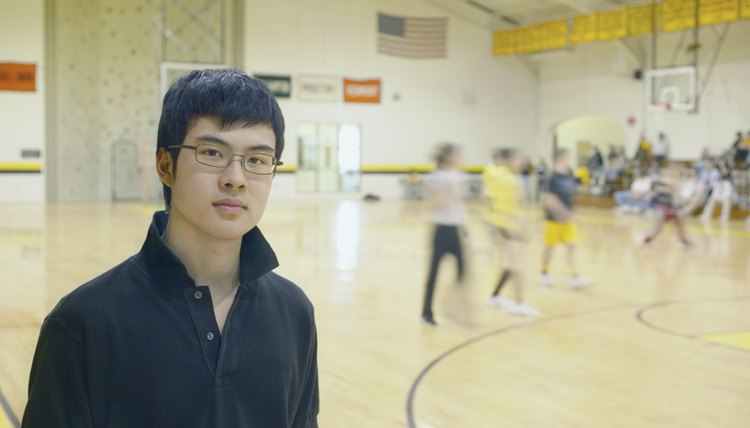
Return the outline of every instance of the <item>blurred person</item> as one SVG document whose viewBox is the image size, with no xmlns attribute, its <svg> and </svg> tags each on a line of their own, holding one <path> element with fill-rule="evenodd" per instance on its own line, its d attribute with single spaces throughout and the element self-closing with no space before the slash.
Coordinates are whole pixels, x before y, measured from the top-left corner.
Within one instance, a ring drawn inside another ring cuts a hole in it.
<svg viewBox="0 0 750 428">
<path fill-rule="evenodd" d="M 692 168 L 696 173 L 700 176 L 704 170 L 708 167 L 711 157 L 710 152 L 708 148 L 704 148 L 701 153 L 700 157 L 697 161 L 693 163 Z"/>
<path fill-rule="evenodd" d="M 720 172 L 717 166 L 719 161 L 718 158 L 709 158 L 705 164 L 705 168 L 701 172 L 699 176 L 700 187 L 703 192 L 702 204 L 706 203 L 711 194 L 715 184 L 720 180 L 721 176 Z"/>
<path fill-rule="evenodd" d="M 725 160 L 719 159 L 716 163 L 715 169 L 718 173 L 719 178 L 712 183 L 711 193 L 705 205 L 700 218 L 704 221 L 708 221 L 712 218 L 713 212 L 717 203 L 720 203 L 722 208 L 720 218 L 721 222 L 728 222 L 730 218 L 732 199 L 734 195 L 734 189 L 731 181 L 732 177 L 731 171 L 728 167 Z"/>
<path fill-rule="evenodd" d="M 676 226 L 679 238 L 684 248 L 689 249 L 692 245 L 686 235 L 684 226 L 678 205 L 679 189 L 679 179 L 680 171 L 679 167 L 673 165 L 666 168 L 662 171 L 662 176 L 654 182 L 652 187 L 654 206 L 657 213 L 654 227 L 647 235 L 644 240 L 644 245 L 648 248 L 652 248 L 652 243 L 661 232 L 666 222 L 672 221 Z"/>
<path fill-rule="evenodd" d="M 750 165 L 750 131 L 748 131 L 747 136 L 735 144 L 735 150 L 733 159 L 736 168 L 744 170 Z"/>
<path fill-rule="evenodd" d="M 533 172 L 533 166 L 528 158 L 525 157 L 521 159 L 520 166 L 520 173 L 523 195 L 523 199 L 526 205 L 530 206 L 533 200 L 531 180 L 531 175 Z"/>
<path fill-rule="evenodd" d="M 608 163 L 612 163 L 617 159 L 619 155 L 618 148 L 612 144 L 610 143 L 608 147 L 608 152 L 607 159 Z"/>
<path fill-rule="evenodd" d="M 523 286 L 517 244 L 525 238 L 521 228 L 519 202 L 521 198 L 517 173 L 519 169 L 519 157 L 515 150 L 508 148 L 504 148 L 495 152 L 493 156 L 493 164 L 488 165 L 483 172 L 485 194 L 490 203 L 488 221 L 493 237 L 504 257 L 501 263 L 503 268 L 496 286 L 490 296 L 489 303 L 502 308 L 513 314 L 532 316 L 539 316 L 539 311 L 523 302 Z M 508 282 L 513 282 L 514 300 L 507 299 L 500 294 Z"/>
<path fill-rule="evenodd" d="M 732 145 L 729 150 L 736 150 L 742 143 L 744 139 L 744 137 L 742 131 L 738 131 L 737 130 L 735 139 Z"/>
<path fill-rule="evenodd" d="M 664 166 L 669 157 L 670 147 L 670 143 L 667 136 L 664 132 L 660 132 L 657 140 L 653 145 L 653 156 L 655 160 L 659 166 Z"/>
<path fill-rule="evenodd" d="M 598 146 L 594 146 L 594 153 L 591 157 L 587 163 L 587 168 L 593 173 L 594 173 L 604 168 L 604 159 L 601 151 Z"/>
<path fill-rule="evenodd" d="M 540 158 L 538 163 L 536 167 L 536 189 L 535 200 L 538 201 L 540 197 L 542 190 L 546 184 L 545 185 L 548 172 L 548 167 L 544 158 Z"/>
<path fill-rule="evenodd" d="M 679 182 L 679 187 L 678 206 L 680 206 L 680 215 L 683 216 L 690 215 L 696 208 L 702 204 L 705 199 L 703 197 L 704 192 L 698 175 L 694 169 L 686 169 L 684 172 L 682 177 Z"/>
<path fill-rule="evenodd" d="M 573 176 L 570 169 L 570 155 L 568 149 L 557 149 L 554 156 L 554 169 L 541 196 L 541 200 L 546 216 L 545 246 L 542 258 L 542 268 L 540 283 L 545 286 L 552 286 L 548 270 L 554 248 L 559 244 L 565 245 L 567 250 L 567 260 L 570 273 L 570 288 L 580 288 L 590 285 L 584 277 L 580 276 L 576 266 L 575 255 L 576 245 L 579 239 L 578 231 L 573 219 L 573 201 L 576 190 L 576 180 Z"/>
<path fill-rule="evenodd" d="M 66 295 L 44 320 L 33 361 L 23 422 L 24 428 L 161 427 L 317 427 L 318 399 L 317 339 L 313 306 L 299 287 L 273 272 L 279 261 L 257 226 L 264 212 L 275 173 L 284 147 L 284 118 L 274 96 L 263 82 L 234 69 L 195 70 L 177 79 L 164 96 L 157 140 L 156 169 L 163 184 L 166 210 L 155 212 L 141 251 L 118 266 Z"/>
<path fill-rule="evenodd" d="M 423 200 L 423 181 L 417 169 L 411 169 L 407 174 L 401 181 L 404 187 L 405 195 L 405 199 L 410 200 Z"/>
<path fill-rule="evenodd" d="M 460 235 L 464 233 L 467 213 L 463 197 L 468 183 L 467 174 L 460 169 L 460 153 L 458 147 L 453 144 L 445 144 L 439 148 L 436 156 L 437 168 L 427 179 L 427 195 L 433 207 L 432 219 L 434 226 L 432 245 L 432 255 L 425 290 L 422 313 L 422 318 L 425 323 L 433 326 L 437 325 L 434 316 L 432 306 L 437 276 L 441 261 L 446 254 L 452 254 L 457 260 L 457 281 L 462 281 L 465 274 L 465 262 Z"/>
<path fill-rule="evenodd" d="M 645 134 L 642 134 L 639 142 L 637 151 L 636 152 L 635 159 L 639 164 L 645 163 L 649 163 L 651 156 L 652 149 L 652 145 L 648 139 Z"/>
<path fill-rule="evenodd" d="M 641 169 L 636 172 L 636 177 L 633 181 L 629 190 L 616 191 L 613 196 L 618 209 L 627 212 L 631 212 L 642 213 L 651 208 L 651 194 L 652 180 L 646 170 Z"/>
</svg>

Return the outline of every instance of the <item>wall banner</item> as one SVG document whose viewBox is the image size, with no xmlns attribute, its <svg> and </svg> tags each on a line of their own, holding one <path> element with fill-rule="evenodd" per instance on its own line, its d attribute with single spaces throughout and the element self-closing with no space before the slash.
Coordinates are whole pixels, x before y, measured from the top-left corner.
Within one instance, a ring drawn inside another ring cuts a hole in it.
<svg viewBox="0 0 750 428">
<path fill-rule="evenodd" d="M 13 91 L 19 91 L 36 92 L 36 64 L 8 63 L 0 63 L 0 90 Z"/>
<path fill-rule="evenodd" d="M 381 99 L 381 80 L 379 79 L 360 80 L 348 79 L 344 79 L 344 101 L 348 103 L 380 103 Z"/>
<path fill-rule="evenodd" d="M 337 101 L 337 90 L 339 82 L 337 77 L 325 75 L 300 75 L 297 80 L 298 84 L 298 97 L 300 100 L 313 101 Z"/>
<path fill-rule="evenodd" d="M 256 74 L 253 76 L 263 81 L 269 88 L 276 98 L 290 98 L 292 90 L 291 77 L 292 76 L 284 75 Z"/>
</svg>

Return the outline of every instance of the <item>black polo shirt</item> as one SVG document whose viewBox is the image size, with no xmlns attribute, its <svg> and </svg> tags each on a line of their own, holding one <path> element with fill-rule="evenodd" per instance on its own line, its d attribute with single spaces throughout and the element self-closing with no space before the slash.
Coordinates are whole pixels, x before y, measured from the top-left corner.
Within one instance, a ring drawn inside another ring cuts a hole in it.
<svg viewBox="0 0 750 428">
<path fill-rule="evenodd" d="M 29 428 L 88 427 L 127 428 L 240 428 L 317 427 L 318 400 L 317 343 L 313 307 L 302 291 L 294 284 L 271 271 L 278 266 L 277 257 L 257 227 L 243 237 L 240 258 L 240 285 L 225 324 L 223 335 L 219 333 L 208 286 L 195 284 L 178 258 L 161 238 L 166 228 L 167 214 L 156 212 L 141 251 L 115 268 L 75 290 L 60 301 L 43 323 L 31 371 L 28 402 L 22 425 Z"/>
</svg>

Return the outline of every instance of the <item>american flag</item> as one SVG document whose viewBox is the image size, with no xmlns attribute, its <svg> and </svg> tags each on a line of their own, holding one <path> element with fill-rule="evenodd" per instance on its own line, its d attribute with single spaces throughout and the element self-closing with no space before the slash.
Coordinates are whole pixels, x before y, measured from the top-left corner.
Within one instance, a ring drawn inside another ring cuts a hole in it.
<svg viewBox="0 0 750 428">
<path fill-rule="evenodd" d="M 405 58 L 418 59 L 428 59 L 445 58 L 447 53 L 447 18 L 431 18 L 403 17 L 381 13 L 378 13 L 378 53 Z"/>
</svg>

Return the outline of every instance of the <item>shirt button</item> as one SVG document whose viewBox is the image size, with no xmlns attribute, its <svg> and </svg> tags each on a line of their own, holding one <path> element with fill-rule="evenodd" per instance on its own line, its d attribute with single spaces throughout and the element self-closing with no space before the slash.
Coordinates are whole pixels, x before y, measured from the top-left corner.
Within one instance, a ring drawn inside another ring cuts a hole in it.
<svg viewBox="0 0 750 428">
<path fill-rule="evenodd" d="M 211 332 L 210 331 L 207 335 L 207 339 L 210 341 L 212 341 L 214 338 L 214 334 Z"/>
<path fill-rule="evenodd" d="M 202 299 L 203 295 L 202 291 L 199 290 L 194 293 L 194 297 L 197 301 L 198 300 Z"/>
</svg>

